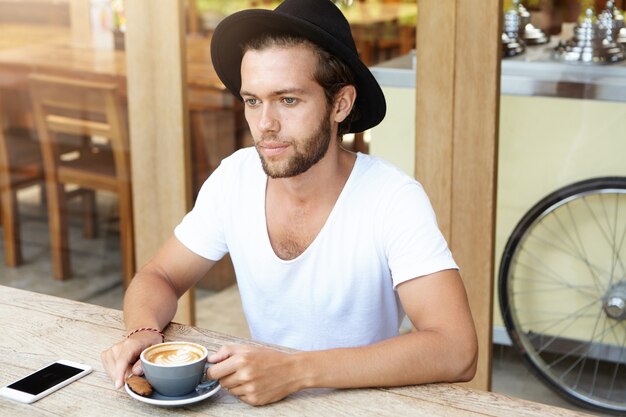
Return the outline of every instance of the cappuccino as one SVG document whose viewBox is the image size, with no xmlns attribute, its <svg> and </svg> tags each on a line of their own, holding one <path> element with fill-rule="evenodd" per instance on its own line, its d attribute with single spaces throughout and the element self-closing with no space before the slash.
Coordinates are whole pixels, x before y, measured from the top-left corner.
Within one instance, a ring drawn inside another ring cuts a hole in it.
<svg viewBox="0 0 626 417">
<path fill-rule="evenodd" d="M 201 359 L 205 356 L 205 351 L 199 346 L 187 343 L 175 343 L 171 344 L 163 344 L 154 346 L 145 352 L 145 358 L 150 362 L 159 365 L 180 365 L 195 362 Z"/>
<path fill-rule="evenodd" d="M 208 353 L 206 348 L 195 343 L 179 341 L 157 344 L 146 349 L 141 353 L 140 357 L 145 376 L 148 381 L 157 392 L 165 396 L 177 396 L 184 395 L 194 390 L 200 383 L 205 373 L 206 360 Z"/>
</svg>

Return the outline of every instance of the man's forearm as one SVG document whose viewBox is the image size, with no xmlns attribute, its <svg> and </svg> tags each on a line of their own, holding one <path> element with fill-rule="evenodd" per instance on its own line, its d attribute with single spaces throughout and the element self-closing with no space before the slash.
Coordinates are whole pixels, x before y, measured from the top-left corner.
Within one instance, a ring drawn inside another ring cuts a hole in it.
<svg viewBox="0 0 626 417">
<path fill-rule="evenodd" d="M 364 347 L 298 353 L 302 370 L 306 376 L 305 388 L 320 387 L 345 388 L 410 385 L 434 382 L 452 382 L 469 380 L 474 376 L 476 363 L 476 344 L 470 338 L 465 340 L 446 340 L 446 336 L 434 331 L 420 331 L 403 335 Z"/>
<path fill-rule="evenodd" d="M 126 293 L 124 300 L 124 319 L 127 330 L 131 330 L 143 327 L 152 327 L 161 330 L 165 328 L 173 318 L 176 312 L 177 306 L 177 294 L 166 279 L 153 272 L 141 271 L 133 279 Z"/>
</svg>

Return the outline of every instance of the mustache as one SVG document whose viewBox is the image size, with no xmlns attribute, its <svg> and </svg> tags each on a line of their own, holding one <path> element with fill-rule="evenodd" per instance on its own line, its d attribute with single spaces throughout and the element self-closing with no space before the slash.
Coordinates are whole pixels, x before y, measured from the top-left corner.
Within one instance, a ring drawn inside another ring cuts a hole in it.
<svg viewBox="0 0 626 417">
<path fill-rule="evenodd" d="M 291 139 L 287 138 L 282 138 L 276 135 L 272 134 L 263 134 L 260 139 L 255 145 L 259 146 L 265 144 L 263 143 L 282 144 L 292 144 L 293 142 Z"/>
</svg>

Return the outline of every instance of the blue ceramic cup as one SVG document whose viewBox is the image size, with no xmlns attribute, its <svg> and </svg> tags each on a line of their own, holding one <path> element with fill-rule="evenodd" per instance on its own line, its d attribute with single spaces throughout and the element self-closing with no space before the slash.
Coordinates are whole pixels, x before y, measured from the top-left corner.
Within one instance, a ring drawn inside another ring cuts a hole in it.
<svg viewBox="0 0 626 417">
<path fill-rule="evenodd" d="M 159 394 L 172 397 L 181 396 L 194 391 L 201 381 L 204 375 L 208 352 L 206 348 L 196 343 L 182 342 L 170 342 L 158 344 L 147 348 L 141 353 L 140 358 L 146 379 Z"/>
</svg>

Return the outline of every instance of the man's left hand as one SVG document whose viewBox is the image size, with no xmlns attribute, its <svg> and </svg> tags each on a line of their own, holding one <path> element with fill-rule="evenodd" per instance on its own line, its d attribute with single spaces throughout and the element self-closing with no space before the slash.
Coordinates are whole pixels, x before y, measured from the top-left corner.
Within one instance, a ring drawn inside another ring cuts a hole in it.
<svg viewBox="0 0 626 417">
<path fill-rule="evenodd" d="M 248 345 L 227 345 L 221 347 L 217 352 L 208 358 L 208 362 L 213 364 L 207 372 L 209 378 L 219 380 L 220 385 L 231 393 L 247 403 L 254 405 L 263 405 L 278 401 L 290 394 L 304 387 L 304 376 L 299 368 L 297 355 L 281 352 L 273 349 Z"/>
</svg>

